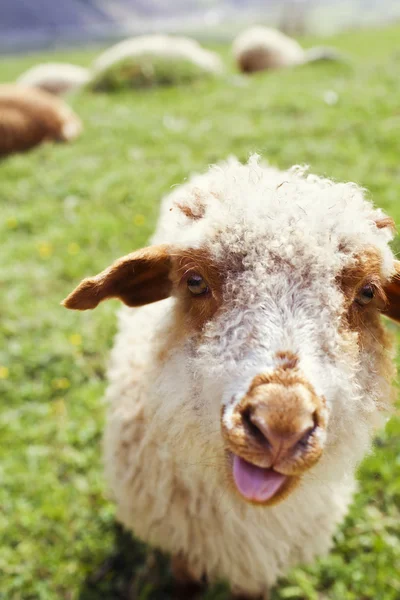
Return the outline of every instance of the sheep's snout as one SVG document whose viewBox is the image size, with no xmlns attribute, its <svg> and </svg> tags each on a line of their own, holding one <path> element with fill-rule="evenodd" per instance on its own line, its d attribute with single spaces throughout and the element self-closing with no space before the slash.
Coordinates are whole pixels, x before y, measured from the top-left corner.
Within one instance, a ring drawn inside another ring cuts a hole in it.
<svg viewBox="0 0 400 600">
<path fill-rule="evenodd" d="M 265 504 L 275 503 L 284 497 L 293 489 L 303 473 L 316 464 L 322 455 L 325 442 L 327 423 L 327 413 L 324 399 L 319 397 L 308 382 L 299 374 L 291 373 L 286 374 L 260 375 L 253 380 L 247 393 L 232 409 L 225 408 L 222 415 L 222 431 L 231 459 L 234 483 L 239 492 L 248 500 Z"/>
<path fill-rule="evenodd" d="M 276 411 L 268 403 L 259 403 L 245 411 L 242 416 L 244 422 L 244 426 L 252 436 L 257 437 L 260 443 L 265 443 L 268 448 L 270 456 L 270 460 L 273 466 L 286 458 L 290 458 L 293 453 L 297 452 L 298 447 L 305 448 L 311 435 L 316 427 L 314 412 L 306 410 L 300 410 L 300 415 L 292 421 L 287 423 L 282 422 L 280 418 L 276 418 Z M 280 390 L 274 390 L 273 393 L 277 393 L 278 397 L 282 395 Z"/>
</svg>

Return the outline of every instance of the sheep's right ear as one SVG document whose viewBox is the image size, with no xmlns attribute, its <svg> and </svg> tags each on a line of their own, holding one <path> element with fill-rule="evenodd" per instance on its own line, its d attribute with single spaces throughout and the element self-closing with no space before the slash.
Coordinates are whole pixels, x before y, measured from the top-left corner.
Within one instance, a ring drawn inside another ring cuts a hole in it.
<svg viewBox="0 0 400 600">
<path fill-rule="evenodd" d="M 79 285 L 62 303 L 66 308 L 78 310 L 94 309 L 101 301 L 110 298 L 118 298 L 128 306 L 140 306 L 167 298 L 170 294 L 172 286 L 169 276 L 171 261 L 168 246 L 159 245 L 142 249 L 120 258 L 109 267 L 96 276 L 84 279 Z"/>
<path fill-rule="evenodd" d="M 395 260 L 395 273 L 391 280 L 385 285 L 384 290 L 387 300 L 387 304 L 383 312 L 386 316 L 399 323 L 400 323 L 400 262 Z"/>
</svg>

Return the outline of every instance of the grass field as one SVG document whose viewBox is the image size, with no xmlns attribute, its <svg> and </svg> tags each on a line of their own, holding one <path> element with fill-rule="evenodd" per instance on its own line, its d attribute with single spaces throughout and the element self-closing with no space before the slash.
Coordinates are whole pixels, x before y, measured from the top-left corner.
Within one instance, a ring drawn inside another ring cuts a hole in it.
<svg viewBox="0 0 400 600">
<path fill-rule="evenodd" d="M 346 33 L 330 41 L 352 57 L 352 66 L 322 64 L 245 79 L 231 73 L 221 82 L 201 82 L 191 86 L 111 95 L 78 94 L 71 102 L 85 123 L 84 136 L 71 146 L 49 146 L 5 160 L 0 165 L 1 326 L 0 331 L 0 598 L 8 600 L 115 600 L 129 597 L 144 600 L 171 598 L 171 582 L 165 559 L 135 543 L 115 525 L 113 506 L 106 500 L 101 465 L 101 435 L 104 416 L 104 368 L 115 329 L 115 301 L 103 304 L 94 313 L 74 314 L 58 304 L 83 276 L 100 271 L 115 258 L 144 244 L 154 228 L 160 197 L 189 174 L 234 153 L 243 160 L 254 150 L 281 167 L 307 162 L 315 172 L 359 183 L 370 189 L 375 201 L 400 222 L 400 26 L 380 31 Z M 394 417 L 377 440 L 376 451 L 360 468 L 361 484 L 352 511 L 336 537 L 335 551 L 317 565 L 294 571 L 274 593 L 273 600 L 400 600 L 400 421 Z M 1 60 L 0 81 L 10 80 L 46 56 Z M 59 53 L 58 58 L 88 65 L 94 52 Z M 209 600 L 226 600 L 227 593 L 222 585 L 203 596 Z M 230 64 L 227 48 L 220 49 Z"/>
</svg>

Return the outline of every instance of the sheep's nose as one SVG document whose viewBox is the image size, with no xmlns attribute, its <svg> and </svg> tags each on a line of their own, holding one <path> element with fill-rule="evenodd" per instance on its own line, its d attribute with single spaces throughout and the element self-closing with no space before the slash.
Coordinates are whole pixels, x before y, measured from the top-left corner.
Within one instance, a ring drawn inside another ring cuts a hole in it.
<svg viewBox="0 0 400 600">
<path fill-rule="evenodd" d="M 313 412 L 301 411 L 302 414 L 297 415 L 297 419 L 292 419 L 290 423 L 284 421 L 278 417 L 276 419 L 276 413 L 266 405 L 261 404 L 248 409 L 243 415 L 243 419 L 247 425 L 247 428 L 250 434 L 266 445 L 270 453 L 273 464 L 292 455 L 297 448 L 305 448 L 309 439 L 316 427 L 315 417 Z"/>
<path fill-rule="evenodd" d="M 327 424 L 327 413 L 325 400 L 317 395 L 311 385 L 300 375 L 294 374 L 285 378 L 279 373 L 279 378 L 271 376 L 260 376 L 255 378 L 247 393 L 235 408 L 232 415 L 232 427 L 227 429 L 226 433 L 231 452 L 239 454 L 243 458 L 260 466 L 283 468 L 284 471 L 310 468 L 321 456 L 325 443 Z"/>
</svg>

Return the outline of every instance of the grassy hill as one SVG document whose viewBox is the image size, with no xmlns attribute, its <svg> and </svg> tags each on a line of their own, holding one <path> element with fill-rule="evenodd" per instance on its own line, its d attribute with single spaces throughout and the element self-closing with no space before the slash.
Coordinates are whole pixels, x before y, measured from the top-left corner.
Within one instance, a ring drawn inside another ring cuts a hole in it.
<svg viewBox="0 0 400 600">
<path fill-rule="evenodd" d="M 342 34 L 331 41 L 353 58 L 351 66 L 321 64 L 244 79 L 231 72 L 222 82 L 200 82 L 192 86 L 112 95 L 79 94 L 71 102 L 86 124 L 83 137 L 71 146 L 48 146 L 0 162 L 0 242 L 1 248 L 0 295 L 0 598 L 7 600 L 115 600 L 129 597 L 144 600 L 171 598 L 171 579 L 164 558 L 134 542 L 115 525 L 113 505 L 106 500 L 101 465 L 101 436 L 104 414 L 105 365 L 115 329 L 116 302 L 106 303 L 90 314 L 73 314 L 58 304 L 83 276 L 97 272 L 117 257 L 143 245 L 154 228 L 160 198 L 191 172 L 205 169 L 207 165 L 234 153 L 244 160 L 254 150 L 281 167 L 307 162 L 313 171 L 342 180 L 351 180 L 368 187 L 376 202 L 400 223 L 400 27 L 383 30 Z M 400 592 L 400 421 L 394 417 L 377 439 L 376 451 L 360 468 L 360 489 L 348 519 L 337 535 L 333 554 L 316 565 L 294 571 L 274 594 L 274 600 L 399 600 Z M 11 80 L 27 66 L 54 55 L 4 60 L 0 66 L 0 81 Z M 69 52 L 57 58 L 89 65 L 93 52 Z M 227 599 L 223 585 L 203 596 L 209 600 Z M 228 48 L 219 48 L 230 64 Z"/>
</svg>

